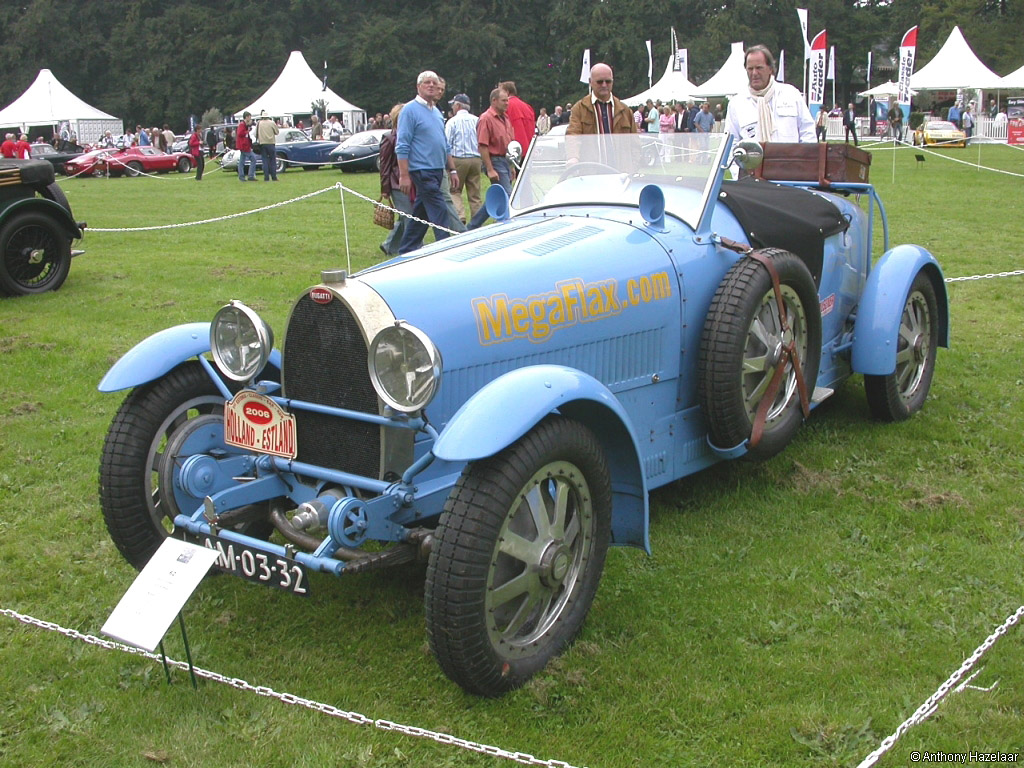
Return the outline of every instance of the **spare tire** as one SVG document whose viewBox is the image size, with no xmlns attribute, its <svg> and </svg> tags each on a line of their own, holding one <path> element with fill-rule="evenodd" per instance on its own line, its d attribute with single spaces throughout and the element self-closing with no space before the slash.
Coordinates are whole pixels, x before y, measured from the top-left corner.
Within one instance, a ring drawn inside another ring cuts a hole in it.
<svg viewBox="0 0 1024 768">
<path fill-rule="evenodd" d="M 739 259 L 728 272 L 713 297 L 702 334 L 698 367 L 698 397 L 713 446 L 726 450 L 747 443 L 746 459 L 763 460 L 781 451 L 793 438 L 803 419 L 795 369 L 782 350 L 793 340 L 809 397 L 816 383 L 821 351 L 821 321 L 817 290 L 809 270 L 800 257 L 780 249 L 764 249 L 758 252 L 770 259 L 778 275 L 790 331 L 783 331 L 772 281 L 767 266 L 750 257 Z M 779 365 L 785 366 L 775 396 L 768 406 L 762 433 L 756 445 L 749 445 L 757 412 Z"/>
</svg>

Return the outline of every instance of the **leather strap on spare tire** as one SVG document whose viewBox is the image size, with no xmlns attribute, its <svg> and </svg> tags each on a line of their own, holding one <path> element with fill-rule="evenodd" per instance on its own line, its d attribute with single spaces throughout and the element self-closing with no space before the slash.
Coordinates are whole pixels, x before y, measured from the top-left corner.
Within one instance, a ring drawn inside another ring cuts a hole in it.
<svg viewBox="0 0 1024 768">
<path fill-rule="evenodd" d="M 771 259 L 759 250 L 751 250 L 745 255 L 761 263 L 770 275 L 779 315 L 780 326 L 790 337 L 790 343 L 782 348 L 782 356 L 756 411 L 749 443 L 750 448 L 756 447 L 761 439 L 769 408 L 774 401 L 785 370 L 787 361 L 792 363 L 804 419 L 810 414 L 809 399 L 795 340 L 787 321 L 784 301 L 782 296 L 779 276 Z"/>
</svg>

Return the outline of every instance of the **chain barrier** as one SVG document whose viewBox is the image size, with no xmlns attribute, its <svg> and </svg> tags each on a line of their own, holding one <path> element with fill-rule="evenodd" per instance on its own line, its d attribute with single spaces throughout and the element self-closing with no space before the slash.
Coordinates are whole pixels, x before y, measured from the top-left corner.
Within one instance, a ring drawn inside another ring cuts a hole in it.
<svg viewBox="0 0 1024 768">
<path fill-rule="evenodd" d="M 394 732 L 513 761 L 521 764 L 551 768 L 578 768 L 569 763 L 553 759 L 544 760 L 524 752 L 515 752 L 419 727 L 406 725 L 383 719 L 374 719 L 360 713 L 343 709 L 285 692 L 278 692 L 269 687 L 253 685 L 242 679 L 229 677 L 192 665 L 193 673 L 198 677 L 262 696 L 276 699 L 282 703 L 299 706 L 361 726 L 372 726 L 378 730 Z M 140 649 L 63 627 L 53 622 L 45 621 L 8 609 L 0 608 L 0 614 L 30 626 L 55 632 L 77 640 L 109 650 L 118 650 L 162 663 L 165 659 L 168 666 L 187 671 L 190 664 Z"/>
<path fill-rule="evenodd" d="M 909 718 L 899 725 L 894 733 L 884 739 L 879 747 L 871 753 L 859 764 L 857 768 L 870 768 L 882 757 L 908 729 L 923 722 L 937 710 L 938 705 L 960 679 L 994 644 L 1004 634 L 1024 616 L 1024 605 L 1022 605 L 999 626 L 961 665 Z M 955 690 L 960 691 L 965 686 L 960 686 Z"/>
<path fill-rule="evenodd" d="M 951 283 L 1005 277 L 1019 276 L 1024 275 L 1024 270 L 1015 270 L 996 273 L 990 273 L 961 277 L 945 278 L 944 282 Z"/>
</svg>

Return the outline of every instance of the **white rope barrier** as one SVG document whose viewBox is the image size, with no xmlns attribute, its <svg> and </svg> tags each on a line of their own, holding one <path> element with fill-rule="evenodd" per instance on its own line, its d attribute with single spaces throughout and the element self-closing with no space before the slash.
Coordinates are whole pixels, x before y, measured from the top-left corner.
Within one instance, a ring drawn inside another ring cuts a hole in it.
<svg viewBox="0 0 1024 768">
<path fill-rule="evenodd" d="M 348 711 L 286 692 L 278 692 L 269 687 L 253 685 L 239 678 L 232 678 L 192 665 L 191 670 L 198 677 L 266 697 L 276 699 L 282 703 L 304 707 L 360 726 L 370 725 L 380 730 L 397 732 L 410 736 L 421 738 L 483 754 L 514 761 L 521 764 L 554 768 L 577 768 L 566 762 L 552 759 L 544 760 L 524 752 L 507 750 L 497 747 L 414 726 L 405 725 L 384 719 L 374 719 L 354 711 Z M 0 614 L 27 625 L 59 633 L 71 638 L 108 650 L 117 650 L 160 662 L 166 661 L 167 665 L 180 670 L 189 670 L 189 664 L 140 649 L 90 635 L 8 609 L 0 608 Z"/>
<path fill-rule="evenodd" d="M 882 143 L 892 143 L 893 146 L 880 147 L 870 146 L 865 146 L 864 150 L 874 152 L 910 149 L 944 159 L 944 160 L 969 166 L 976 169 L 985 170 L 1010 176 L 1020 178 L 1024 178 L 1024 173 L 1019 173 L 982 165 L 950 156 L 946 154 L 937 152 L 926 147 L 909 144 L 904 141 L 891 141 Z"/>
</svg>

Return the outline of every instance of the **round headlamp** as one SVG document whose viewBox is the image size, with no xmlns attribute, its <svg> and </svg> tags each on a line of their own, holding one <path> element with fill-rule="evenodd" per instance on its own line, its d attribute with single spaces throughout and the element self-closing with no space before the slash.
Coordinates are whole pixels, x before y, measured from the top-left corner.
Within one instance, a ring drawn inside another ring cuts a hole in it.
<svg viewBox="0 0 1024 768">
<path fill-rule="evenodd" d="M 440 380 L 442 364 L 440 354 L 427 335 L 415 327 L 400 321 L 379 332 L 371 342 L 368 353 L 368 364 L 371 381 L 379 397 L 389 406 L 395 410 L 406 413 L 414 412 L 426 407 L 436 394 Z"/>
<path fill-rule="evenodd" d="M 220 371 L 234 381 L 247 382 L 260 373 L 266 365 L 273 347 L 273 334 L 270 328 L 255 311 L 238 301 L 232 300 L 229 304 L 221 308 L 216 314 L 211 325 L 210 340 L 213 358 Z"/>
</svg>

